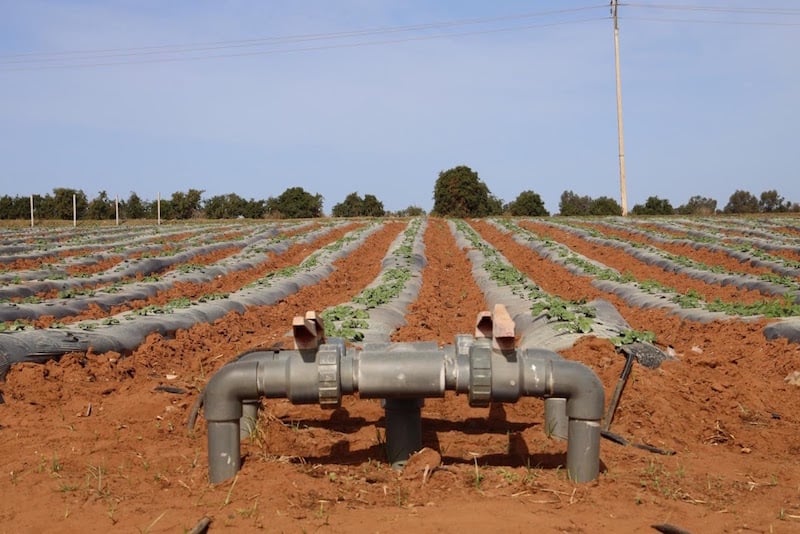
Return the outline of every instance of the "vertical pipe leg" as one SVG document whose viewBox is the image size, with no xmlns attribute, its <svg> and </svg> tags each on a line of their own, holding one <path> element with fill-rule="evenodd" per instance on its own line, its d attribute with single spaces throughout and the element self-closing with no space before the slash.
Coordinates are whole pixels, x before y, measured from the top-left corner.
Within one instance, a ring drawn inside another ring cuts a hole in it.
<svg viewBox="0 0 800 534">
<path fill-rule="evenodd" d="M 567 471 L 571 481 L 580 483 L 592 481 L 598 477 L 599 469 L 600 422 L 592 420 L 569 419 L 569 436 L 567 450 Z"/>
<path fill-rule="evenodd" d="M 260 406 L 260 401 L 244 401 L 242 404 L 242 416 L 240 419 L 240 439 L 245 439 L 251 436 L 251 434 L 255 431 L 258 418 L 258 410 Z"/>
<path fill-rule="evenodd" d="M 385 399 L 386 427 L 386 446 L 388 462 L 396 469 L 402 468 L 412 454 L 422 448 L 421 419 L 421 413 L 422 399 Z"/>
<path fill-rule="evenodd" d="M 569 421 L 566 410 L 567 399 L 563 398 L 548 398 L 544 400 L 545 410 L 545 433 L 549 436 L 564 440 L 568 439 L 568 423 Z"/>
<path fill-rule="evenodd" d="M 241 466 L 240 446 L 239 421 L 208 422 L 208 429 L 209 479 L 211 483 L 220 483 L 235 476 Z"/>
</svg>

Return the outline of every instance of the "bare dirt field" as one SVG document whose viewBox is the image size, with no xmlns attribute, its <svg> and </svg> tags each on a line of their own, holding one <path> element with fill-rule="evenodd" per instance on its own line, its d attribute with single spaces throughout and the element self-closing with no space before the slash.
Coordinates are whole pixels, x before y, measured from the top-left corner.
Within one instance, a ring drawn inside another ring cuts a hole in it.
<svg viewBox="0 0 800 534">
<path fill-rule="evenodd" d="M 328 410 L 276 400 L 264 401 L 257 431 L 242 444 L 243 468 L 233 480 L 209 484 L 205 423 L 201 416 L 191 433 L 186 426 L 194 400 L 216 370 L 245 350 L 286 345 L 292 317 L 348 301 L 378 276 L 384 255 L 407 223 L 384 222 L 356 251 L 336 261 L 334 274 L 270 306 L 259 306 L 178 332 L 170 339 L 154 333 L 130 355 L 74 353 L 43 365 L 28 363 L 13 366 L 0 387 L 5 403 L 0 405 L 0 532 L 188 532 L 208 517 L 208 532 L 531 532 L 655 532 L 653 525 L 671 525 L 689 532 L 800 532 L 800 388 L 784 380 L 800 367 L 800 345 L 781 339 L 768 342 L 763 333 L 767 318 L 705 322 L 682 319 L 664 309 L 635 307 L 522 245 L 485 221 L 469 221 L 473 229 L 546 292 L 574 301 L 602 298 L 612 303 L 634 329 L 654 332 L 656 344 L 676 357 L 653 371 L 635 363 L 613 422 L 613 431 L 633 442 L 673 453 L 668 455 L 602 440 L 600 478 L 584 485 L 571 482 L 564 471 L 566 443 L 544 432 L 542 399 L 525 398 L 514 404 L 493 403 L 489 408 L 471 408 L 462 394 L 426 400 L 423 409 L 423 444 L 441 454 L 441 463 L 428 474 L 413 469 L 397 472 L 384 462 L 385 417 L 379 401 L 346 396 L 340 409 Z M 489 308 L 472 275 L 466 251 L 459 248 L 445 220 L 430 218 L 424 236 L 426 261 L 420 294 L 405 316 L 407 324 L 393 333 L 393 341 L 431 341 L 450 345 L 458 333 L 473 333 L 476 314 Z M 530 227 L 605 265 L 700 292 L 705 300 L 756 299 L 753 291 L 704 283 L 640 264 L 620 249 L 587 244 L 574 235 L 530 223 Z M 603 382 L 608 400 L 626 361 L 609 340 L 587 335 L 561 354 L 590 366 Z M 259 273 L 291 265 L 360 224 L 356 223 L 271 256 Z M 214 291 L 233 291 L 251 274 L 216 280 Z M 186 285 L 159 296 L 162 301 L 210 290 Z M 41 318 L 38 327 L 53 321 Z"/>
</svg>

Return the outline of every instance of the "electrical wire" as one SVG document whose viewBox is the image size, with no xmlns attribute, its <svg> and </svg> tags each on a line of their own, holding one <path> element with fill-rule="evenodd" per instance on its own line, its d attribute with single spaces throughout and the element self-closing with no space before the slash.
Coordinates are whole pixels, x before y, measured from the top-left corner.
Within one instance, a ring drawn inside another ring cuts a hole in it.
<svg viewBox="0 0 800 534">
<path fill-rule="evenodd" d="M 800 22 L 794 23 L 789 23 L 765 21 L 761 22 L 757 21 L 716 20 L 710 19 L 692 19 L 670 18 L 625 16 L 625 17 L 620 16 L 620 20 L 633 21 L 656 22 L 689 23 L 694 24 L 734 25 L 753 26 L 793 27 L 800 27 Z"/>
<path fill-rule="evenodd" d="M 770 15 L 796 16 L 800 16 L 800 9 L 782 8 L 748 8 L 726 7 L 697 5 L 677 4 L 654 4 L 626 3 L 621 5 L 627 7 L 653 9 L 680 11 L 709 12 L 714 13 Z"/>
<path fill-rule="evenodd" d="M 291 44 L 342 39 L 357 37 L 363 37 L 441 29 L 455 28 L 465 26 L 487 24 L 515 20 L 549 17 L 605 8 L 605 4 L 573 8 L 502 16 L 464 19 L 403 26 L 394 26 L 337 32 L 270 37 L 173 45 L 164 45 L 124 48 L 113 48 L 52 52 L 34 52 L 0 55 L 0 65 L 63 61 L 78 61 L 100 59 L 200 52 L 238 48 Z"/>
<path fill-rule="evenodd" d="M 608 16 L 597 17 L 554 22 L 462 32 L 444 33 L 432 35 L 415 36 L 404 38 L 323 45 L 304 47 L 271 49 L 242 52 L 180 57 L 168 57 L 88 63 L 72 63 L 35 65 L 7 68 L 0 67 L 0 72 L 37 71 L 44 70 L 101 67 L 121 65 L 182 62 L 253 56 L 316 51 L 396 44 L 447 38 L 451 38 L 530 30 L 572 24 L 579 24 L 609 19 Z M 78 58 L 74 61 L 83 60 L 87 58 Z"/>
</svg>

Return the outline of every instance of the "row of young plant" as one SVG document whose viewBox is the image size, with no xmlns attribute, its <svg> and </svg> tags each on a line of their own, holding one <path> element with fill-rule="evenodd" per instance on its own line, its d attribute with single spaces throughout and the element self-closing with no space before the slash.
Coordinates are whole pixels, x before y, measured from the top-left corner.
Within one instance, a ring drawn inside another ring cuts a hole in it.
<svg viewBox="0 0 800 534">
<path fill-rule="evenodd" d="M 468 250 L 468 256 L 473 265 L 473 276 L 482 290 L 489 305 L 504 304 L 514 320 L 521 338 L 518 346 L 546 348 L 558 350 L 571 346 L 579 336 L 589 333 L 609 339 L 617 345 L 637 341 L 652 341 L 652 334 L 634 332 L 616 310 L 608 302 L 573 302 L 548 293 L 515 267 L 496 249 L 488 243 L 464 220 L 451 221 L 451 228 L 459 245 Z"/>
<path fill-rule="evenodd" d="M 156 251 L 167 243 L 174 244 L 185 242 L 200 244 L 212 242 L 216 238 L 235 231 L 250 231 L 247 226 L 239 224 L 214 225 L 213 224 L 169 225 L 155 227 L 96 227 L 83 230 L 77 234 L 62 232 L 56 235 L 34 237 L 30 236 L 15 239 L 9 236 L 7 241 L 0 245 L 0 265 L 5 264 L 14 259 L 28 259 L 32 260 L 57 256 L 66 260 L 75 255 L 81 256 L 93 251 L 100 252 L 128 253 L 128 249 L 150 245 L 149 249 Z M 149 251 L 146 246 L 141 252 Z"/>
<path fill-rule="evenodd" d="M 250 239 L 243 236 L 233 240 L 225 237 L 231 235 L 231 228 L 218 229 L 204 227 L 187 235 L 187 231 L 172 231 L 166 236 L 140 235 L 132 235 L 128 232 L 116 236 L 114 240 L 104 240 L 99 236 L 95 243 L 67 248 L 50 248 L 44 252 L 29 252 L 22 254 L 0 255 L 0 284 L 16 283 L 35 280 L 56 280 L 69 278 L 70 272 L 82 267 L 87 267 L 110 258 L 118 259 L 124 269 L 125 260 L 170 257 L 190 249 L 201 249 L 224 240 L 228 247 L 233 242 L 251 241 L 266 232 L 276 233 L 277 224 L 249 228 Z M 30 262 L 41 262 L 42 268 L 21 270 L 9 267 L 19 260 L 26 260 Z"/>
<path fill-rule="evenodd" d="M 708 320 L 725 317 L 741 317 L 761 315 L 768 317 L 784 317 L 800 315 L 800 307 L 790 295 L 781 299 L 765 300 L 754 304 L 730 303 L 717 300 L 708 303 L 695 291 L 691 290 L 684 293 L 654 280 L 636 280 L 631 273 L 621 273 L 599 262 L 591 260 L 562 244 L 543 237 L 528 229 L 521 227 L 509 220 L 492 221 L 500 228 L 512 233 L 516 241 L 531 248 L 539 254 L 566 267 L 576 274 L 590 276 L 594 279 L 593 284 L 603 290 L 617 294 L 632 305 L 642 307 L 662 307 L 669 308 L 685 317 L 698 320 Z"/>
<path fill-rule="evenodd" d="M 82 321 L 69 327 L 41 329 L 26 328 L 0 336 L 0 353 L 6 355 L 4 365 L 28 360 L 32 358 L 56 357 L 68 352 L 86 352 L 90 349 L 97 353 L 112 351 L 127 353 L 139 346 L 147 336 L 153 333 L 170 336 L 179 329 L 187 329 L 201 322 L 210 323 L 233 311 L 240 313 L 253 306 L 271 305 L 287 297 L 307 285 L 315 284 L 333 272 L 333 262 L 357 249 L 365 239 L 379 228 L 379 223 L 371 223 L 350 232 L 335 242 L 313 253 L 298 265 L 298 269 L 290 276 L 285 270 L 272 276 L 264 277 L 265 283 L 255 283 L 225 295 L 209 295 L 195 300 L 179 299 L 163 306 L 121 313 L 99 320 Z"/>
<path fill-rule="evenodd" d="M 667 271 L 674 272 L 712 284 L 728 285 L 772 295 L 785 296 L 789 301 L 799 302 L 798 293 L 800 286 L 796 277 L 772 273 L 757 275 L 729 270 L 719 265 L 710 265 L 645 244 L 632 242 L 616 236 L 609 236 L 593 228 L 586 228 L 564 221 L 552 224 L 568 231 L 588 242 L 603 246 L 609 246 L 617 248 L 647 264 L 657 266 Z"/>
<path fill-rule="evenodd" d="M 723 236 L 713 237 L 709 234 L 690 231 L 683 237 L 676 237 L 672 234 L 655 230 L 652 226 L 660 226 L 657 221 L 653 221 L 646 227 L 635 224 L 627 224 L 609 220 L 592 222 L 597 225 L 621 230 L 641 236 L 656 243 L 661 243 L 677 245 L 687 244 L 695 248 L 703 248 L 710 251 L 723 253 L 740 262 L 771 270 L 774 274 L 765 274 L 756 278 L 783 286 L 795 292 L 798 288 L 797 280 L 800 276 L 800 262 L 770 253 L 764 249 L 750 244 L 736 243 L 732 244 L 725 241 L 731 238 Z M 718 266 L 704 266 L 697 261 L 692 267 L 715 272 L 722 272 Z M 776 243 L 784 249 L 795 253 L 800 250 L 800 242 L 795 246 Z M 677 222 L 669 221 L 672 231 L 687 232 L 688 230 L 679 226 Z M 780 250 L 773 247 L 773 251 Z M 681 262 L 680 257 L 675 260 Z"/>
<path fill-rule="evenodd" d="M 37 289 L 55 287 L 60 288 L 59 298 L 46 300 L 33 296 L 24 298 L 21 302 L 0 302 L 0 321 L 15 321 L 12 327 L 17 328 L 26 321 L 34 320 L 44 315 L 52 316 L 58 319 L 78 314 L 92 306 L 107 310 L 115 306 L 149 298 L 182 282 L 195 283 L 207 283 L 219 277 L 255 267 L 267 260 L 270 254 L 283 252 L 292 244 L 298 242 L 310 242 L 330 230 L 326 226 L 310 232 L 300 232 L 289 237 L 278 233 L 278 227 L 267 227 L 263 232 L 250 238 L 242 250 L 211 265 L 200 265 L 190 262 L 196 255 L 209 253 L 211 249 L 225 246 L 221 244 L 188 250 L 171 258 L 135 260 L 126 269 L 91 277 L 91 289 L 85 289 L 86 280 L 74 278 L 55 283 L 51 281 L 33 284 L 27 284 L 0 289 L 0 296 L 6 297 L 5 292 L 18 295 L 23 291 L 33 291 Z M 173 269 L 165 274 L 152 274 L 163 271 L 166 264 Z"/>
<path fill-rule="evenodd" d="M 791 217 L 772 218 L 766 217 L 751 218 L 747 217 L 708 217 L 706 218 L 682 218 L 673 220 L 677 225 L 698 233 L 712 234 L 726 238 L 732 238 L 739 237 L 743 234 L 747 237 L 759 238 L 768 241 L 778 241 L 797 242 L 800 225 L 797 218 Z"/>
<path fill-rule="evenodd" d="M 675 239 L 674 232 L 684 235 L 682 239 L 701 246 L 718 247 L 742 261 L 760 261 L 777 264 L 780 271 L 782 263 L 795 271 L 800 268 L 800 262 L 791 259 L 800 250 L 800 237 L 765 228 L 739 228 L 732 225 L 723 225 L 715 221 L 689 219 L 657 220 L 648 221 L 647 227 L 641 227 L 645 231 L 670 239 Z M 653 226 L 662 227 L 666 232 L 658 233 L 652 229 Z M 638 227 L 642 222 L 636 221 Z"/>
<path fill-rule="evenodd" d="M 404 324 L 404 316 L 408 305 L 416 299 L 421 286 L 421 270 L 425 263 L 423 239 L 426 224 L 422 218 L 415 218 L 410 221 L 405 229 L 390 247 L 382 263 L 382 271 L 371 284 L 348 302 L 324 310 L 321 314 L 327 336 L 340 337 L 351 342 L 388 342 L 393 331 Z"/>
</svg>

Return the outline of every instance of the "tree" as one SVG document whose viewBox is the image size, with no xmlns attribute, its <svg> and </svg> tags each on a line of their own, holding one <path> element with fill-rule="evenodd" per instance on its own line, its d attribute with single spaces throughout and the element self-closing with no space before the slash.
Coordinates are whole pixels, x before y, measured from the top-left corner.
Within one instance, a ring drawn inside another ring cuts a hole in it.
<svg viewBox="0 0 800 534">
<path fill-rule="evenodd" d="M 144 219 L 147 215 L 147 209 L 139 196 L 135 192 L 131 192 L 129 198 L 124 204 L 124 217 L 131 219 Z"/>
<path fill-rule="evenodd" d="M 487 186 L 479 178 L 478 173 L 466 166 L 458 166 L 445 171 L 440 172 L 434 188 L 434 203 L 433 212 L 441 216 L 464 217 L 481 217 L 501 212 L 502 204 L 496 197 L 492 196 Z"/>
<path fill-rule="evenodd" d="M 514 201 L 510 202 L 507 208 L 508 213 L 513 216 L 549 216 L 550 214 L 546 209 L 544 203 L 539 194 L 527 189 L 519 194 Z"/>
<path fill-rule="evenodd" d="M 335 205 L 332 210 L 332 216 L 337 217 L 358 217 L 362 216 L 369 217 L 381 217 L 385 215 L 385 211 L 382 202 L 373 195 L 367 193 L 362 200 L 357 192 L 352 192 L 343 201 Z"/>
<path fill-rule="evenodd" d="M 88 205 L 86 212 L 87 218 L 94 220 L 107 220 L 115 217 L 116 211 L 114 202 L 109 199 L 106 191 L 102 190 Z"/>
<path fill-rule="evenodd" d="M 724 208 L 724 213 L 757 213 L 759 210 L 759 201 L 752 193 L 742 190 L 737 190 L 730 196 L 728 204 Z"/>
<path fill-rule="evenodd" d="M 791 206 L 791 202 L 785 201 L 784 197 L 780 196 L 776 190 L 769 190 L 761 193 L 760 198 L 759 207 L 761 212 L 769 213 L 776 212 L 788 212 Z"/>
<path fill-rule="evenodd" d="M 182 219 L 190 219 L 194 217 L 196 213 L 200 211 L 201 207 L 201 198 L 204 190 L 189 189 L 187 193 L 179 192 L 173 192 L 169 205 L 169 218 Z M 165 209 L 162 202 L 162 214 Z"/>
<path fill-rule="evenodd" d="M 319 194 L 313 195 L 307 192 L 301 187 L 292 187 L 287 189 L 280 195 L 276 198 L 270 197 L 266 203 L 266 211 L 271 217 L 280 218 L 308 218 L 321 217 L 322 213 L 323 197 Z"/>
<path fill-rule="evenodd" d="M 385 214 L 385 210 L 382 202 L 375 196 L 371 194 L 365 194 L 362 204 L 362 215 L 369 217 L 383 217 Z"/>
<path fill-rule="evenodd" d="M 333 207 L 331 213 L 333 217 L 356 217 L 362 215 L 363 200 L 356 191 L 347 195 L 344 200 Z"/>
<path fill-rule="evenodd" d="M 590 208 L 590 214 L 600 216 L 618 215 L 618 216 L 622 215 L 622 208 L 616 200 L 606 196 L 602 196 L 592 200 Z"/>
<path fill-rule="evenodd" d="M 592 199 L 588 196 L 580 196 L 570 190 L 563 192 L 560 198 L 559 207 L 560 216 L 573 216 L 588 215 L 590 212 L 592 204 Z"/>
<path fill-rule="evenodd" d="M 644 205 L 635 205 L 631 211 L 632 214 L 637 215 L 673 215 L 674 210 L 669 200 L 660 198 L 656 196 L 649 196 Z"/>
<path fill-rule="evenodd" d="M 30 201 L 29 197 L 25 197 L 17 196 L 12 198 L 8 195 L 3 195 L 0 199 L 0 219 L 10 220 L 11 219 L 27 219 L 30 215 Z"/>
<path fill-rule="evenodd" d="M 248 202 L 245 199 L 234 193 L 224 195 L 219 195 L 212 197 L 204 202 L 205 217 L 213 219 L 224 219 L 226 218 L 245 217 Z"/>
<path fill-rule="evenodd" d="M 53 197 L 47 196 L 41 197 L 38 210 L 39 218 L 46 219 L 54 219 L 69 220 L 73 219 L 73 195 L 75 199 L 75 212 L 78 219 L 84 218 L 88 204 L 87 197 L 83 191 L 69 188 L 53 188 Z"/>
<path fill-rule="evenodd" d="M 677 208 L 676 213 L 684 215 L 695 215 L 706 216 L 716 213 L 717 204 L 716 200 L 698 195 L 696 195 L 691 197 L 687 203 Z"/>
</svg>

